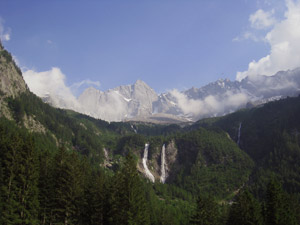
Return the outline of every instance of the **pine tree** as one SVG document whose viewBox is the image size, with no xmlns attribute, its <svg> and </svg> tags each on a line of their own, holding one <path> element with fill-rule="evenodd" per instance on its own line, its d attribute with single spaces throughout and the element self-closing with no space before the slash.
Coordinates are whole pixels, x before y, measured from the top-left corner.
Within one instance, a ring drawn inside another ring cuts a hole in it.
<svg viewBox="0 0 300 225">
<path fill-rule="evenodd" d="M 39 170 L 37 154 L 32 137 L 30 136 L 24 140 L 24 143 L 20 152 L 19 151 L 20 157 L 19 168 L 18 173 L 17 180 L 20 186 L 18 197 L 20 202 L 20 217 L 24 224 L 38 224 L 38 211 L 39 207 L 38 194 L 38 186 Z"/>
<path fill-rule="evenodd" d="M 20 138 L 15 136 L 14 138 L 10 137 L 4 140 L 1 140 L 1 150 L 3 155 L 2 162 L 3 173 L 2 177 L 3 180 L 1 186 L 1 198 L 2 206 L 0 211 L 1 213 L 1 224 L 17 224 L 21 222 L 20 215 L 18 212 L 19 204 L 17 197 L 18 189 L 18 185 L 16 180 L 18 164 L 18 152 L 21 147 L 21 142 Z"/>
<path fill-rule="evenodd" d="M 268 185 L 266 196 L 266 202 L 265 223 L 267 225 L 295 225 L 297 224 L 295 215 L 292 209 L 287 197 L 282 188 L 279 182 L 275 180 L 272 180 Z"/>
<path fill-rule="evenodd" d="M 216 202 L 214 201 L 212 197 L 208 197 L 200 196 L 197 200 L 197 207 L 195 213 L 192 217 L 190 222 L 192 223 L 190 224 L 205 225 L 217 225 L 218 223 L 219 215 L 218 206 Z"/>
<path fill-rule="evenodd" d="M 80 195 L 84 193 L 81 185 L 82 175 L 78 156 L 74 153 L 70 155 L 67 152 L 65 148 L 60 148 L 54 159 L 53 184 L 54 189 L 53 198 L 51 201 L 51 222 L 55 224 L 78 224 L 78 218 L 80 215 L 79 208 L 79 203 Z"/>
<path fill-rule="evenodd" d="M 142 224 L 146 225 L 150 223 L 149 215 L 145 198 L 145 193 L 143 188 L 143 184 L 140 178 L 136 168 L 136 162 L 132 153 L 128 153 L 124 165 L 120 171 L 115 175 L 114 188 L 111 201 L 112 207 L 111 216 L 112 220 L 112 224 L 129 225 L 137 225 Z"/>
<path fill-rule="evenodd" d="M 39 186 L 39 200 L 40 204 L 39 219 L 41 225 L 48 224 L 50 223 L 51 215 L 51 200 L 53 199 L 54 191 L 53 183 L 54 183 L 53 169 L 52 162 L 53 164 L 53 159 L 52 157 L 46 149 L 44 152 L 40 154 L 39 162 L 40 164 L 40 174 L 38 188 Z"/>
<path fill-rule="evenodd" d="M 229 225 L 260 225 L 263 223 L 260 204 L 259 203 L 252 195 L 248 190 L 246 190 L 237 197 L 237 199 L 232 205 L 230 209 L 229 216 L 227 223 Z"/>
<path fill-rule="evenodd" d="M 1 137 L 0 143 L 2 152 L 2 173 L 1 196 L 1 224 L 37 224 L 39 203 L 38 200 L 38 186 L 37 188 L 38 177 L 37 154 L 32 137 L 24 133 L 13 132 L 6 134 L 8 138 Z"/>
<path fill-rule="evenodd" d="M 105 184 L 105 179 L 103 173 L 99 171 L 98 171 L 89 176 L 91 177 L 90 178 L 88 186 L 86 189 L 85 200 L 85 204 L 83 205 L 84 213 L 84 219 L 83 224 L 99 225 L 104 224 L 105 224 L 105 207 L 106 201 L 104 188 Z"/>
</svg>

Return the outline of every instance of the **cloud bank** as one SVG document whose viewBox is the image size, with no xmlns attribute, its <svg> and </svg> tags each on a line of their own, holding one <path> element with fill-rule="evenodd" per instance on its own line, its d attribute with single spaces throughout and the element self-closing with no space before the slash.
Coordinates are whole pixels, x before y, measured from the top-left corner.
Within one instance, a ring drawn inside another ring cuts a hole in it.
<svg viewBox="0 0 300 225">
<path fill-rule="evenodd" d="M 300 66 L 300 43 L 299 45 L 300 37 L 300 1 L 286 0 L 287 9 L 285 13 L 283 21 L 276 21 L 274 17 L 273 18 L 274 11 L 267 12 L 260 10 L 250 16 L 249 19 L 252 27 L 258 29 L 264 29 L 269 27 L 273 28 L 265 35 L 264 39 L 270 46 L 270 53 L 257 61 L 250 62 L 248 66 L 248 70 L 241 72 L 237 72 L 236 79 L 239 81 L 248 76 L 259 75 L 265 75 L 269 76 L 274 75 L 277 71 L 292 69 L 296 68 Z"/>
<path fill-rule="evenodd" d="M 199 119 L 199 118 L 215 116 L 221 115 L 229 111 L 235 111 L 241 107 L 246 105 L 249 100 L 249 96 L 245 93 L 240 92 L 234 93 L 228 90 L 225 94 L 219 95 L 210 95 L 202 99 L 193 99 L 189 98 L 183 93 L 175 89 L 169 93 L 176 99 L 178 107 L 182 110 L 183 113 Z"/>
<path fill-rule="evenodd" d="M 276 19 L 274 17 L 274 10 L 267 12 L 261 9 L 260 9 L 255 12 L 255 13 L 250 15 L 249 20 L 251 24 L 251 28 L 252 27 L 256 29 L 264 29 L 268 28 L 276 23 Z"/>
<path fill-rule="evenodd" d="M 76 98 L 72 93 L 69 87 L 66 86 L 65 81 L 65 76 L 58 67 L 53 67 L 51 70 L 42 72 L 37 72 L 33 70 L 28 70 L 23 73 L 24 79 L 28 86 L 31 91 L 40 97 L 44 98 L 51 97 L 54 102 L 55 106 L 64 106 L 68 108 L 78 109 L 79 105 Z"/>
<path fill-rule="evenodd" d="M 78 88 L 84 85 L 94 85 L 99 86 L 100 84 L 99 82 L 95 82 L 90 80 L 85 80 L 74 84 L 69 87 L 65 84 L 66 77 L 59 68 L 53 67 L 52 69 L 47 71 L 41 72 L 37 72 L 33 70 L 28 70 L 23 73 L 23 77 L 28 86 L 30 90 L 38 96 L 45 99 L 52 98 L 48 100 L 56 107 L 72 109 L 81 112 L 81 105 L 78 101 L 74 94 Z"/>
<path fill-rule="evenodd" d="M 79 88 L 86 85 L 91 86 L 100 86 L 100 82 L 88 79 L 80 82 L 75 83 L 70 86 L 66 86 L 66 77 L 58 67 L 54 67 L 47 71 L 37 72 L 33 70 L 28 70 L 23 73 L 23 77 L 28 86 L 30 90 L 38 96 L 42 98 L 47 102 L 51 103 L 54 107 L 70 109 L 74 110 L 78 112 L 87 114 L 95 117 L 104 119 L 108 121 L 119 121 L 123 118 L 127 111 L 126 105 L 124 105 L 124 101 L 125 100 L 121 101 L 120 97 L 117 93 L 113 93 L 104 97 L 106 101 L 109 99 L 108 103 L 99 105 L 96 101 L 91 101 L 95 99 L 90 99 L 91 95 L 83 99 L 77 99 L 74 93 L 77 93 Z M 90 89 L 86 89 L 87 92 Z M 101 102 L 105 103 L 105 101 Z"/>
</svg>

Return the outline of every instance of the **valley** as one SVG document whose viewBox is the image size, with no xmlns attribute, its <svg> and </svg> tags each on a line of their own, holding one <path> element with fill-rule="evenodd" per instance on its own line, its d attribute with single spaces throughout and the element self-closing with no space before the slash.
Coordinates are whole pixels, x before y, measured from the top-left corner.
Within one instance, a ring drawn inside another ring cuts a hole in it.
<svg viewBox="0 0 300 225">
<path fill-rule="evenodd" d="M 214 220 L 214 224 L 242 224 L 243 218 L 255 224 L 273 224 L 273 218 L 279 218 L 285 224 L 299 224 L 300 206 L 300 136 L 300 98 L 298 92 L 299 69 L 278 73 L 273 77 L 263 77 L 255 85 L 246 79 L 239 82 L 219 81 L 199 89 L 191 89 L 185 93 L 187 104 L 216 94 L 221 101 L 231 100 L 228 89 L 240 96 L 242 87 L 253 95 L 251 107 L 246 107 L 249 99 L 241 105 L 226 105 L 212 117 L 211 110 L 201 115 L 195 113 L 192 120 L 181 121 L 187 123 L 153 123 L 137 120 L 122 122 L 114 122 L 113 120 L 123 120 L 128 112 L 134 116 L 148 117 L 155 111 L 169 114 L 178 117 L 183 114 L 187 117 L 190 113 L 183 109 L 170 93 L 158 96 L 142 81 L 104 93 L 97 90 L 89 89 L 85 93 L 101 100 L 96 104 L 92 97 L 82 98 L 87 110 L 93 106 L 95 111 L 82 114 L 72 110 L 56 108 L 46 103 L 32 92 L 23 79 L 22 74 L 9 53 L 0 44 L 0 148 L 0 191 L 0 224 L 196 224 L 207 215 Z M 125 111 L 116 111 L 112 121 L 98 120 L 99 114 L 106 111 L 105 105 L 124 106 Z M 295 80 L 295 90 L 288 87 L 277 87 L 284 79 Z M 273 90 L 258 90 L 264 82 L 273 84 Z M 274 96 L 283 96 L 272 102 L 266 99 L 274 100 Z M 202 116 L 206 118 L 198 120 Z"/>
</svg>

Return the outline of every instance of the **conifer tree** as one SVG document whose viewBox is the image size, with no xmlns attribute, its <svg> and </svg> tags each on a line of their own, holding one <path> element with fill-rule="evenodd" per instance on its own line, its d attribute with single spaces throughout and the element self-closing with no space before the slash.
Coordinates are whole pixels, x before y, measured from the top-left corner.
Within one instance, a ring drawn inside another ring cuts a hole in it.
<svg viewBox="0 0 300 225">
<path fill-rule="evenodd" d="M 132 153 L 129 152 L 126 157 L 124 165 L 121 169 L 115 176 L 114 188 L 112 196 L 112 213 L 111 211 L 112 224 L 129 225 L 137 225 L 142 224 L 146 225 L 150 223 L 150 219 L 145 198 L 145 193 L 143 187 L 143 185 L 136 168 L 136 162 Z"/>
<path fill-rule="evenodd" d="M 39 206 L 38 197 L 38 189 L 37 185 L 38 177 L 37 154 L 32 137 L 27 135 L 26 133 L 16 132 L 5 134 L 10 138 L 3 138 L 2 134 L 0 142 L 2 153 L 2 173 L 1 196 L 1 224 L 38 224 L 38 210 Z"/>
<path fill-rule="evenodd" d="M 18 185 L 16 180 L 18 164 L 18 153 L 21 143 L 20 137 L 9 137 L 9 142 L 8 139 L 1 140 L 1 152 L 3 156 L 2 161 L 2 165 L 3 171 L 1 189 L 1 198 L 2 206 L 0 211 L 1 213 L 1 224 L 16 224 L 21 222 L 20 215 L 18 211 L 19 203 L 17 197 L 18 189 Z"/>
<path fill-rule="evenodd" d="M 54 169 L 53 173 L 54 179 L 53 178 L 54 184 L 53 183 L 54 190 L 53 197 L 51 206 L 52 210 L 51 215 L 51 222 L 55 224 L 78 224 L 79 209 L 78 204 L 79 197 L 82 193 L 82 187 L 80 182 L 82 178 L 80 170 L 81 170 L 79 160 L 77 154 L 68 154 L 65 148 L 60 148 L 54 159 Z"/>
<path fill-rule="evenodd" d="M 39 168 L 38 163 L 37 152 L 34 146 L 34 142 L 31 135 L 24 140 L 22 148 L 19 153 L 20 155 L 20 159 L 17 180 L 20 186 L 19 193 L 18 197 L 20 202 L 20 213 L 21 219 L 23 224 L 38 224 L 38 211 L 39 207 L 38 194 L 38 188 Z"/>
<path fill-rule="evenodd" d="M 54 188 L 53 184 L 54 182 L 53 169 L 52 162 L 53 164 L 53 159 L 49 152 L 46 149 L 44 152 L 40 154 L 39 161 L 40 165 L 40 169 L 39 186 L 38 184 L 39 190 L 39 200 L 40 204 L 39 219 L 41 225 L 48 224 L 50 223 L 51 215 L 51 201 L 54 197 L 53 198 L 54 192 Z"/>
<path fill-rule="evenodd" d="M 86 189 L 85 199 L 85 203 L 83 207 L 84 209 L 84 219 L 83 224 L 100 225 L 105 224 L 105 209 L 104 209 L 106 201 L 105 194 L 104 190 L 105 180 L 103 173 L 99 171 L 98 171 L 89 176 L 91 177 L 90 178 L 88 186 Z"/>
<path fill-rule="evenodd" d="M 191 224 L 204 225 L 217 225 L 218 223 L 219 215 L 218 206 L 217 204 L 212 197 L 208 197 L 200 196 L 197 200 L 197 205 L 195 213 L 192 217 L 191 220 Z"/>
<path fill-rule="evenodd" d="M 273 179 L 268 185 L 266 196 L 266 203 L 265 220 L 265 224 L 268 225 L 295 225 L 297 224 L 295 215 L 285 194 L 279 182 L 278 181 Z"/>
<path fill-rule="evenodd" d="M 238 196 L 237 199 L 232 205 L 230 209 L 229 216 L 227 223 L 229 225 L 262 225 L 263 221 L 262 219 L 261 208 L 259 203 L 252 195 L 248 190 L 246 190 Z"/>
</svg>

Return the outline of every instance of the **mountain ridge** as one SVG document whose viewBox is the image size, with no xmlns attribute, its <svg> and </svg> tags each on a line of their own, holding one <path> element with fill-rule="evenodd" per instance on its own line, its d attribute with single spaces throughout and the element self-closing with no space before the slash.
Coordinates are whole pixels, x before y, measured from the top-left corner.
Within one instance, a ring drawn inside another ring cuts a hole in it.
<svg viewBox="0 0 300 225">
<path fill-rule="evenodd" d="M 106 211 L 105 206 L 108 210 L 123 207 L 123 200 L 129 195 L 121 195 L 118 207 L 112 207 L 117 196 L 125 190 L 129 190 L 133 193 L 143 193 L 147 198 L 147 213 L 153 220 L 151 224 L 167 224 L 161 218 L 168 214 L 168 224 L 190 224 L 190 216 L 199 193 L 212 196 L 221 202 L 222 220 L 226 220 L 231 203 L 248 187 L 256 197 L 264 198 L 267 184 L 272 177 L 279 178 L 285 188 L 296 201 L 288 204 L 292 206 L 299 206 L 300 175 L 300 138 L 299 134 L 300 126 L 300 97 L 283 99 L 250 109 L 242 110 L 223 117 L 207 119 L 183 128 L 177 125 L 164 125 L 106 122 L 68 110 L 57 109 L 45 103 L 27 89 L 15 96 L 3 97 L 13 117 L 10 121 L 0 114 L 0 154 L 1 190 L 8 190 L 9 179 L 13 180 L 14 187 L 10 196 L 13 201 L 5 201 L 6 195 L 1 195 L 1 209 L 11 208 L 23 204 L 23 198 L 19 197 L 21 187 L 31 187 L 35 194 L 32 198 L 36 205 L 33 210 L 25 205 L 25 209 L 32 213 L 34 221 L 30 224 L 52 223 L 53 206 L 58 205 L 61 213 L 67 204 L 51 204 L 57 200 L 58 194 L 63 194 L 75 210 L 72 216 L 76 224 L 95 224 L 81 221 L 83 214 L 87 220 L 92 217 L 83 213 L 90 212 L 90 205 L 94 202 L 96 206 L 101 205 L 93 215 L 100 215 L 102 219 L 112 220 L 111 224 L 121 224 L 113 220 L 119 215 L 119 211 Z M 143 183 L 137 182 L 139 189 L 126 186 L 132 174 Z M 39 129 L 30 129 L 26 126 L 27 118 L 31 118 L 41 125 Z M 146 167 L 153 175 L 156 183 L 150 184 L 147 180 Z M 132 157 L 132 165 L 127 168 L 125 155 Z M 20 78 L 16 68 L 11 71 L 14 78 Z M 215 84 L 222 88 L 226 87 L 221 81 Z M 9 83 L 11 89 L 17 89 L 16 85 Z M 175 96 L 164 94 L 165 99 Z M 34 181 L 30 182 L 23 177 L 28 177 Z M 129 168 L 131 173 L 122 173 Z M 120 96 L 112 89 L 114 96 Z M 294 215 L 300 215 L 298 208 Z M 65 223 L 65 217 L 58 223 Z M 4 66 L 12 62 L 5 61 Z M 159 178 L 166 178 L 165 183 Z M 7 75 L 0 73 L 1 78 Z M 101 180 L 97 181 L 99 173 Z M 13 215 L 18 218 L 18 212 Z M 134 90 L 130 87 L 125 90 Z M 4 96 L 4 91 L 0 95 Z M 6 215 L 1 211 L 1 215 Z"/>
<path fill-rule="evenodd" d="M 162 123 L 168 123 L 170 117 L 177 119 L 174 121 L 196 121 L 202 118 L 225 115 L 241 108 L 257 105 L 287 97 L 297 96 L 300 92 L 300 67 L 293 70 L 281 71 L 272 76 L 263 76 L 261 75 L 248 77 L 240 81 L 231 81 L 228 79 L 220 79 L 216 81 L 199 88 L 193 87 L 184 91 L 173 90 L 165 93 L 158 94 L 148 85 L 144 81 L 138 80 L 133 84 L 129 85 L 122 85 L 106 91 L 101 91 L 93 87 L 86 88 L 78 98 L 80 108 L 70 107 L 69 108 L 96 118 L 111 121 L 124 121 L 133 120 L 138 121 L 140 117 L 142 121 L 152 118 L 151 122 Z M 153 120 L 156 115 L 165 115 L 165 119 Z M 59 108 L 68 108 L 62 104 Z"/>
</svg>

